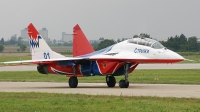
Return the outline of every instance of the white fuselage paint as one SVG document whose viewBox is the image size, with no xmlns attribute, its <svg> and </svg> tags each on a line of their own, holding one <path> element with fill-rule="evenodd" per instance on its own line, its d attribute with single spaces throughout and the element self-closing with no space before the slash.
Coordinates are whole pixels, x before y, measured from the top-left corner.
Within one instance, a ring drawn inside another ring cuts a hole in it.
<svg viewBox="0 0 200 112">
<path fill-rule="evenodd" d="M 150 46 L 141 45 L 127 42 L 128 40 L 121 42 L 114 45 L 110 51 L 106 52 L 107 54 L 110 53 L 116 53 L 116 55 L 105 55 L 105 53 L 103 53 L 91 56 L 90 59 L 139 59 L 145 59 L 166 60 L 184 60 L 184 58 L 178 54 L 168 49 L 164 48 L 157 49 L 153 48 Z"/>
</svg>

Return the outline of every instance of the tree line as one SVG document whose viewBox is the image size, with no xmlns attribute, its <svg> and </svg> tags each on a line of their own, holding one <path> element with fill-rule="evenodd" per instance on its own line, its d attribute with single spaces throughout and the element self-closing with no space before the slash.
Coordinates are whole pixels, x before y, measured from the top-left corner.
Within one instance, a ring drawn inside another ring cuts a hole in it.
<svg viewBox="0 0 200 112">
<path fill-rule="evenodd" d="M 18 37 L 18 39 L 12 39 L 12 38 L 9 40 L 4 40 L 4 38 L 1 38 L 0 40 L 0 44 L 7 46 L 10 45 L 14 45 L 21 46 L 23 44 L 27 45 L 28 43 L 23 41 L 21 37 Z"/>
<path fill-rule="evenodd" d="M 190 37 L 187 38 L 184 34 L 169 37 L 166 41 L 160 41 L 165 47 L 171 50 L 178 52 L 195 52 L 200 51 L 200 43 L 198 43 L 198 41 L 197 37 L 194 36 Z M 18 52 L 22 52 L 26 50 L 27 43 L 23 42 L 21 37 L 20 36 L 17 40 L 9 39 L 11 40 L 4 41 L 4 38 L 1 38 L 0 43 L 0 52 L 2 52 L 4 48 L 5 45 L 18 45 L 19 47 Z M 106 39 L 102 41 L 98 44 L 97 43 L 93 43 L 92 46 L 93 46 L 95 50 L 99 50 L 107 47 L 122 41 L 126 39 L 122 38 L 121 40 L 119 39 L 116 41 L 112 39 Z M 146 38 L 153 38 L 149 36 L 151 35 L 146 34 L 141 35 Z M 137 38 L 138 36 L 139 35 L 134 35 L 133 38 Z"/>
<path fill-rule="evenodd" d="M 4 46 L 15 45 L 19 46 L 20 47 L 16 50 L 19 52 L 23 52 L 27 49 L 27 45 L 28 43 L 23 41 L 21 37 L 18 37 L 18 39 L 12 39 L 12 38 L 9 40 L 5 41 L 4 38 L 1 38 L 0 41 L 0 51 L 1 53 L 4 49 Z"/>
<path fill-rule="evenodd" d="M 167 48 L 174 51 L 179 52 L 195 52 L 200 51 L 200 43 L 198 43 L 198 41 L 197 37 L 194 36 L 190 37 L 187 38 L 184 34 L 179 35 L 181 36 L 178 35 L 169 37 L 166 41 L 160 41 L 161 43 L 162 44 Z M 99 50 L 112 45 L 122 41 L 126 39 L 122 38 L 120 41 L 120 39 L 116 39 L 118 40 L 116 41 L 112 39 L 106 39 L 103 41 L 101 41 L 98 45 L 94 45 L 92 46 L 96 49 L 94 50 Z M 143 34 L 142 36 L 146 38 L 152 38 L 151 36 L 147 34 Z M 138 35 L 134 35 L 133 38 L 135 38 L 139 37 Z"/>
<path fill-rule="evenodd" d="M 194 36 L 190 37 L 187 38 L 184 34 L 179 35 L 181 36 L 177 35 L 173 37 L 173 36 L 168 38 L 167 41 L 161 41 L 162 44 L 169 49 L 174 51 L 183 52 L 195 52 L 200 51 L 200 43 L 198 43 L 198 41 L 197 37 Z"/>
</svg>

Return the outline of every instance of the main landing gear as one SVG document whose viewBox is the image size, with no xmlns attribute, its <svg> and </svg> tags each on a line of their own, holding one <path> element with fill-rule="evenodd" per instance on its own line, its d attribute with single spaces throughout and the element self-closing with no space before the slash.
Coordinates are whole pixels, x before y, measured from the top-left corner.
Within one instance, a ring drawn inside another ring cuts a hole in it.
<svg viewBox="0 0 200 112">
<path fill-rule="evenodd" d="M 71 89 L 72 88 L 76 88 L 78 84 L 78 80 L 77 77 L 73 76 L 71 77 L 70 77 L 68 82 Z"/>
<path fill-rule="evenodd" d="M 115 77 L 113 76 L 106 76 L 106 82 L 108 87 L 115 87 L 116 81 Z"/>
<path fill-rule="evenodd" d="M 77 78 L 75 65 L 73 66 L 74 76 L 70 77 L 68 83 L 70 88 L 76 88 L 78 84 L 78 79 Z"/>
</svg>

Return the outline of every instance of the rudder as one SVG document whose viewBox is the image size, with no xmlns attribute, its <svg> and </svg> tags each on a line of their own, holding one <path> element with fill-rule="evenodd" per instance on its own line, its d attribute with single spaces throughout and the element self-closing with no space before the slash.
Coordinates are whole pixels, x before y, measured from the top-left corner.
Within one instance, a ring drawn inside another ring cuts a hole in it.
<svg viewBox="0 0 200 112">
<path fill-rule="evenodd" d="M 30 46 L 30 51 L 32 56 L 32 60 L 41 59 L 45 59 L 60 58 L 64 58 L 65 56 L 59 54 L 51 50 L 51 49 L 39 33 L 33 25 L 31 22 L 28 26 L 28 33 L 30 40 L 29 42 Z"/>
<path fill-rule="evenodd" d="M 74 36 L 73 41 L 73 56 L 75 56 L 73 57 L 82 55 L 87 54 L 95 51 L 94 50 L 93 48 L 84 34 L 78 24 L 73 28 L 74 35 L 72 36 Z"/>
</svg>

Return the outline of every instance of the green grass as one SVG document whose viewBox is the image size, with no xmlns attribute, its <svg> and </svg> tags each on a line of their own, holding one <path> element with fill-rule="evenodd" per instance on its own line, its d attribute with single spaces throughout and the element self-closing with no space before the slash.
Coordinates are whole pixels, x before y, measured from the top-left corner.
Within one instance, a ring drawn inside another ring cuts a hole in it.
<svg viewBox="0 0 200 112">
<path fill-rule="evenodd" d="M 1 92 L 0 95 L 0 111 L 4 111 L 8 112 L 11 111 L 20 112 L 24 111 L 29 112 L 57 112 L 61 111 L 70 112 L 121 112 L 139 112 L 137 111 L 144 112 L 198 112 L 200 109 L 200 99 L 188 98 L 168 98 L 150 97 L 122 96 L 117 96 L 95 95 L 89 95 L 73 94 L 39 93 L 13 93 Z"/>
<path fill-rule="evenodd" d="M 194 62 L 188 61 L 184 61 L 182 62 L 189 63 L 200 63 L 200 55 L 192 55 L 188 56 L 182 56 L 186 59 L 194 60 L 192 61 Z"/>
<path fill-rule="evenodd" d="M 31 57 L 30 53 L 0 53 L 0 62 L 11 61 L 27 60 L 30 60 L 31 58 Z"/>
<path fill-rule="evenodd" d="M 192 61 L 194 62 L 188 61 L 183 61 L 179 63 L 200 63 L 200 52 L 177 52 L 186 59 L 194 60 Z"/>
<path fill-rule="evenodd" d="M 30 53 L 0 53 L 0 62 L 14 61 L 27 60 L 31 60 L 31 56 Z M 70 52 L 61 52 L 61 54 L 67 56 L 68 57 L 72 57 L 72 53 Z"/>
<path fill-rule="evenodd" d="M 129 79 L 130 83 L 142 83 L 161 84 L 200 84 L 200 70 L 198 69 L 185 69 L 183 70 L 136 70 L 132 72 L 129 76 Z M 0 72 L 0 81 L 5 81 L 24 82 L 68 82 L 68 78 L 66 78 L 66 76 L 61 75 L 57 75 L 53 74 L 45 75 L 41 74 L 36 71 L 20 71 L 22 72 L 16 71 L 18 72 Z M 96 83 L 97 82 L 101 82 L 105 83 L 105 76 L 92 76 L 90 77 L 81 77 L 78 79 L 80 83 L 81 82 L 87 82 L 91 83 L 92 82 Z M 117 83 L 119 80 L 124 78 L 124 76 L 116 76 Z"/>
<path fill-rule="evenodd" d="M 135 112 L 187 112 L 198 112 L 200 109 L 200 99 L 188 98 L 169 98 L 149 97 L 139 96 L 141 97 L 133 96 L 117 96 L 95 95 L 68 94 L 44 93 L 14 93 L 0 92 L 0 111 L 16 111 L 14 112 L 22 111 L 47 112 L 51 111 L 53 112 L 57 111 L 78 112 L 91 112 L 95 111 L 96 112 L 109 111 L 123 112 L 125 111 L 130 112 L 134 111 Z M 200 70 L 196 69 L 192 70 L 136 70 L 131 73 L 128 80 L 132 83 L 157 83 L 180 84 L 200 84 Z M 57 75 L 42 75 L 35 71 L 24 71 L 22 72 L 0 72 L 0 81 L 14 81 L 27 82 L 31 81 L 40 82 L 66 82 L 69 80 L 65 76 Z M 96 76 L 94 77 L 85 77 L 79 78 L 79 82 L 105 82 L 105 76 Z M 124 76 L 116 77 L 118 82 Z M 155 77 L 158 77 L 158 80 L 155 80 Z"/>
</svg>

